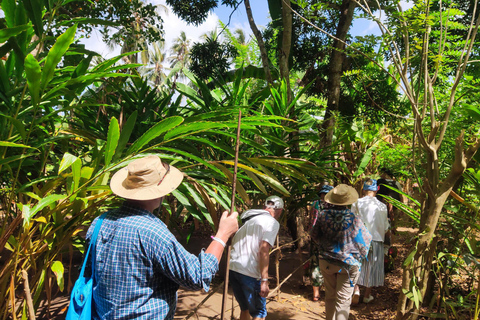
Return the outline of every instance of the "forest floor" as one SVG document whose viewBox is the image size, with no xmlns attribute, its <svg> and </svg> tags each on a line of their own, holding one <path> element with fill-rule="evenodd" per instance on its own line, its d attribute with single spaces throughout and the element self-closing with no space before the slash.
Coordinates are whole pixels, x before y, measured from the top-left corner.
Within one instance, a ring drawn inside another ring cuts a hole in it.
<svg viewBox="0 0 480 320">
<path fill-rule="evenodd" d="M 324 291 L 322 287 L 319 301 L 312 301 L 312 286 L 304 286 L 303 281 L 304 269 L 300 265 L 310 257 L 308 248 L 295 252 L 289 246 L 291 239 L 285 229 L 281 228 L 279 233 L 282 252 L 279 267 L 280 281 L 287 279 L 281 287 L 279 295 L 275 294 L 267 300 L 268 315 L 266 319 L 293 320 L 325 319 Z M 402 280 L 402 270 L 401 265 L 409 251 L 411 240 L 416 230 L 408 226 L 410 222 L 400 219 L 395 237 L 392 245 L 398 249 L 398 253 L 393 272 L 386 273 L 385 286 L 373 289 L 374 300 L 367 304 L 361 302 L 351 308 L 350 319 L 361 320 L 394 319 Z M 222 258 L 219 271 L 213 282 L 209 293 L 187 291 L 182 289 L 178 290 L 178 301 L 176 314 L 174 319 L 211 320 L 220 319 L 223 291 L 223 284 L 225 272 L 225 257 Z M 58 294 L 50 307 L 50 316 L 48 316 L 43 300 L 37 314 L 37 319 L 64 319 L 68 305 L 69 297 L 64 293 Z M 197 254 L 211 242 L 210 233 L 206 232 L 196 232 L 190 239 L 188 243 L 181 241 L 189 252 Z M 240 311 L 230 289 L 224 319 L 239 319 Z M 272 254 L 269 269 L 271 292 L 276 286 L 275 254 Z M 75 259 L 75 264 L 81 264 L 81 256 Z M 73 283 L 76 279 L 76 274 L 71 276 Z M 363 297 L 363 291 L 360 301 Z"/>
</svg>

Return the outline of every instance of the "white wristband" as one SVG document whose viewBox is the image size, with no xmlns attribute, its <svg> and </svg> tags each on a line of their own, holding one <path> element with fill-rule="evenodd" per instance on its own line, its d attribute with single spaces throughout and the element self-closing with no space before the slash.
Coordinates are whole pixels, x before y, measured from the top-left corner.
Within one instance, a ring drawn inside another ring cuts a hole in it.
<svg viewBox="0 0 480 320">
<path fill-rule="evenodd" d="M 212 235 L 212 238 L 213 240 L 219 242 L 225 249 L 226 245 L 225 242 L 219 238 L 217 237 L 213 237 Z"/>
<path fill-rule="evenodd" d="M 262 277 L 261 282 L 267 282 L 270 280 L 267 278 L 263 278 Z"/>
</svg>

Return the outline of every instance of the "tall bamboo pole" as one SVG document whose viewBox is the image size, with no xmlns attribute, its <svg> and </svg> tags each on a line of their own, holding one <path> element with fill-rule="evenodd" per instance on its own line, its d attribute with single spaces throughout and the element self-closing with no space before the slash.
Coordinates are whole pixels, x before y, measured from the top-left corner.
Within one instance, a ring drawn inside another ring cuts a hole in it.
<svg viewBox="0 0 480 320">
<path fill-rule="evenodd" d="M 231 203 L 230 214 L 235 211 L 235 198 L 237 177 L 238 161 L 239 151 L 240 137 L 241 115 L 241 108 L 239 111 L 238 120 L 236 140 L 235 155 L 234 166 L 234 170 L 232 186 L 232 194 Z M 228 243 L 226 261 L 225 277 L 224 286 L 224 290 L 222 299 L 221 320 L 224 320 L 224 315 L 226 308 L 228 291 L 229 275 L 229 266 L 231 250 L 230 241 Z"/>
</svg>

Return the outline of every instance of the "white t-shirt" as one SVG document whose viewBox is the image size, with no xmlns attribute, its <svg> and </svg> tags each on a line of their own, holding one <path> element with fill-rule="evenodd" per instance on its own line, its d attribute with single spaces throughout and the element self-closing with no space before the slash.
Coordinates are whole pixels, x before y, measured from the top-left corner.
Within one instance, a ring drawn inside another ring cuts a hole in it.
<svg viewBox="0 0 480 320">
<path fill-rule="evenodd" d="M 249 220 L 238 230 L 232 240 L 231 250 L 230 269 L 237 272 L 257 279 L 261 279 L 261 273 L 259 269 L 258 255 L 262 241 L 266 241 L 273 247 L 279 228 L 279 224 L 277 220 L 271 216 L 269 212 L 265 210 L 253 209 L 255 210 L 248 210 L 242 214 L 241 219 L 260 213 Z"/>
<path fill-rule="evenodd" d="M 372 240 L 384 242 L 385 234 L 389 227 L 388 217 L 388 213 L 386 205 L 380 201 L 375 197 L 369 196 L 365 196 L 357 200 L 357 202 L 352 205 L 351 210 L 355 213 L 359 215 L 366 227 L 370 232 L 372 236 Z"/>
</svg>

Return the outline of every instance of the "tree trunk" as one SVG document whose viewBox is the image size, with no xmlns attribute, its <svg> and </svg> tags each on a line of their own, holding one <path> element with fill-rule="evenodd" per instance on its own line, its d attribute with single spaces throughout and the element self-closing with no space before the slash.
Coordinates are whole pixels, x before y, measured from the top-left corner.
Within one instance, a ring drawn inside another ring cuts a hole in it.
<svg viewBox="0 0 480 320">
<path fill-rule="evenodd" d="M 287 5 L 283 0 L 282 3 L 282 22 L 283 26 L 282 33 L 282 40 L 281 45 L 279 48 L 279 63 L 281 79 L 286 82 L 287 88 L 287 100 L 289 104 L 292 100 L 292 93 L 290 85 L 289 70 L 289 61 L 291 48 L 293 20 L 290 4 Z M 291 112 L 294 114 L 294 111 Z"/>
<path fill-rule="evenodd" d="M 322 147 L 327 147 L 331 145 L 333 137 L 333 133 L 335 122 L 335 111 L 338 111 L 340 95 L 340 88 L 343 64 L 345 60 L 345 56 L 344 52 L 345 48 L 345 41 L 350 27 L 353 20 L 353 16 L 356 6 L 356 2 L 352 0 L 343 0 L 341 6 L 341 11 L 336 33 L 336 39 L 333 40 L 333 48 L 330 59 L 329 68 L 327 98 L 327 107 L 324 120 L 321 128 L 323 139 L 321 140 Z"/>
<path fill-rule="evenodd" d="M 428 148 L 424 148 L 424 151 L 427 155 L 427 161 L 430 165 L 427 171 L 427 178 L 424 185 L 427 192 L 424 209 L 422 212 L 418 234 L 418 239 L 413 260 L 403 267 L 403 273 L 402 289 L 400 293 L 397 311 L 397 319 L 407 319 L 414 320 L 418 318 L 418 308 L 412 300 L 409 300 L 404 292 L 417 292 L 421 301 L 424 298 L 427 287 L 429 274 L 432 268 L 432 264 L 436 254 L 437 239 L 434 237 L 440 215 L 444 205 L 457 180 L 461 177 L 468 164 L 480 146 L 480 139 L 477 138 L 475 142 L 466 150 L 464 150 L 464 137 L 463 133 L 456 139 L 455 152 L 455 161 L 448 176 L 442 181 L 438 183 L 439 170 L 437 153 L 438 149 Z M 414 287 L 412 283 L 418 284 Z"/>
<path fill-rule="evenodd" d="M 264 42 L 261 33 L 257 27 L 254 20 L 251 9 L 250 2 L 249 0 L 245 0 L 244 2 L 247 15 L 250 27 L 258 43 L 259 48 L 261 55 L 262 64 L 265 72 L 265 77 L 267 82 L 271 85 L 273 84 L 273 81 L 270 70 L 268 57 Z"/>
</svg>

